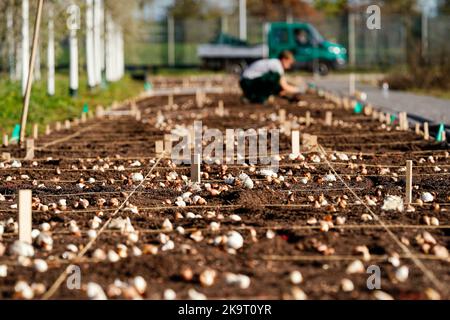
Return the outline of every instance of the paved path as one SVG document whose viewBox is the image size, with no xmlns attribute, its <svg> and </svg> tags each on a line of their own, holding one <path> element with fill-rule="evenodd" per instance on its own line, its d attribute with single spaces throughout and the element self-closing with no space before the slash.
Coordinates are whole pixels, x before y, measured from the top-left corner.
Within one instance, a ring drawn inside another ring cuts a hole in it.
<svg viewBox="0 0 450 320">
<path fill-rule="evenodd" d="M 388 97 L 384 97 L 382 90 L 374 86 L 365 84 L 357 83 L 356 89 L 367 93 L 368 101 L 374 105 L 387 112 L 406 112 L 410 115 L 415 115 L 425 119 L 430 120 L 436 124 L 441 123 L 445 123 L 448 127 L 450 124 L 450 100 L 436 98 L 428 96 L 424 96 L 412 93 L 394 91 L 390 91 Z M 349 84 L 348 77 L 336 76 L 337 77 L 320 78 L 313 80 L 319 87 L 338 92 L 345 93 L 349 93 Z"/>
</svg>

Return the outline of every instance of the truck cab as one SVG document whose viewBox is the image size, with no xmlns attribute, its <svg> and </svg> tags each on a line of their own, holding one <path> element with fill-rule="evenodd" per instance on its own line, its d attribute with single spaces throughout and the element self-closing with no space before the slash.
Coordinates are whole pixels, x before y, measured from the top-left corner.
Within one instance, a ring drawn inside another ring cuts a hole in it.
<svg viewBox="0 0 450 320">
<path fill-rule="evenodd" d="M 246 42 L 225 34 L 220 34 L 215 40 L 208 44 L 203 44 L 198 47 L 198 55 L 202 62 L 203 67 L 207 69 L 218 70 L 224 69 L 234 73 L 240 73 L 248 65 L 257 60 L 265 58 L 277 58 L 282 51 L 287 50 L 291 51 L 294 55 L 297 61 L 295 69 L 307 69 L 318 72 L 322 75 L 328 74 L 331 69 L 337 69 L 346 65 L 347 61 L 347 51 L 343 46 L 325 40 L 317 30 L 311 25 L 307 23 L 298 23 L 276 22 L 265 25 L 264 44 L 251 45 Z"/>
<path fill-rule="evenodd" d="M 270 58 L 276 58 L 282 51 L 287 50 L 291 51 L 294 55 L 296 59 L 296 69 L 303 69 L 316 70 L 322 75 L 326 75 L 332 69 L 336 69 L 341 68 L 347 64 L 347 50 L 343 46 L 325 40 L 319 32 L 311 25 L 307 23 L 293 23 L 277 22 L 268 25 L 267 42 Z"/>
</svg>

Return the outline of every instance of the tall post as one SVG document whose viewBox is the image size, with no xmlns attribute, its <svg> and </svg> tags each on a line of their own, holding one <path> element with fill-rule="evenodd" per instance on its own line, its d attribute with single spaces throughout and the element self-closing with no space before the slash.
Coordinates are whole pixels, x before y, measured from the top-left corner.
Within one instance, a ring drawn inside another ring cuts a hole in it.
<svg viewBox="0 0 450 320">
<path fill-rule="evenodd" d="M 28 78 L 28 76 L 30 69 L 29 65 L 30 63 L 30 58 L 29 27 L 29 0 L 22 0 L 22 45 L 21 49 L 22 57 L 21 55 L 22 65 L 22 92 L 23 96 L 25 96 Z"/>
<path fill-rule="evenodd" d="M 80 26 L 79 22 L 80 16 L 79 7 L 75 5 L 71 5 L 67 10 L 69 17 L 67 24 L 70 34 L 69 38 L 70 56 L 70 79 L 69 92 L 72 97 L 75 97 L 77 94 L 79 86 L 79 78 L 78 67 L 79 69 L 78 60 L 78 47 L 77 30 Z"/>
<path fill-rule="evenodd" d="M 96 86 L 95 69 L 95 58 L 94 35 L 94 27 L 93 0 L 86 0 L 86 62 L 88 83 L 88 87 L 92 89 Z"/>
<path fill-rule="evenodd" d="M 55 56 L 54 33 L 54 9 L 51 4 L 49 9 L 48 32 L 48 40 L 47 57 L 47 61 L 48 73 L 47 75 L 48 79 L 47 88 L 47 92 L 49 96 L 54 96 L 55 92 Z"/>
<path fill-rule="evenodd" d="M 349 52 L 349 58 L 350 66 L 353 67 L 356 65 L 356 41 L 355 20 L 355 14 L 350 12 L 348 15 L 348 32 Z"/>
<path fill-rule="evenodd" d="M 247 7 L 246 0 L 239 0 L 239 34 L 240 38 L 243 42 L 247 40 Z"/>
<path fill-rule="evenodd" d="M 15 58 L 14 56 L 15 52 L 14 29 L 14 16 L 13 7 L 10 1 L 9 4 L 7 8 L 7 19 L 6 19 L 8 52 L 8 57 L 9 77 L 12 82 L 15 78 L 15 66 L 14 62 Z"/>
<path fill-rule="evenodd" d="M 114 77 L 113 73 L 114 65 L 114 56 L 113 43 L 114 39 L 113 34 L 113 23 L 111 15 L 108 12 L 106 15 L 106 38 L 105 53 L 106 75 L 106 79 L 108 82 L 112 82 Z"/>
<path fill-rule="evenodd" d="M 40 26 L 41 19 L 42 15 L 43 4 L 43 0 L 39 0 L 37 10 L 35 24 L 34 28 L 33 43 L 31 57 L 29 64 L 25 63 L 23 67 L 27 64 L 29 69 L 25 90 L 24 102 L 21 119 L 20 137 L 19 142 L 23 143 L 25 139 L 27 119 L 30 100 L 31 94 L 31 90 L 33 78 L 33 72 L 36 56 L 36 52 L 38 45 Z"/>
<path fill-rule="evenodd" d="M 169 15 L 168 20 L 168 62 L 169 66 L 174 66 L 175 64 L 175 26 L 174 17 Z"/>
<path fill-rule="evenodd" d="M 229 32 L 228 23 L 228 17 L 224 15 L 224 16 L 221 17 L 221 32 L 225 34 Z"/>
<path fill-rule="evenodd" d="M 428 31 L 428 15 L 427 10 L 426 8 L 422 8 L 422 40 L 422 57 L 425 61 L 427 59 L 428 55 L 428 40 L 429 36 Z"/>
<path fill-rule="evenodd" d="M 102 53 L 101 24 L 101 14 L 102 0 L 94 0 L 93 15 L 93 21 L 94 55 L 94 66 L 95 84 L 98 85 L 101 83 L 102 73 L 102 61 L 101 57 Z"/>
</svg>

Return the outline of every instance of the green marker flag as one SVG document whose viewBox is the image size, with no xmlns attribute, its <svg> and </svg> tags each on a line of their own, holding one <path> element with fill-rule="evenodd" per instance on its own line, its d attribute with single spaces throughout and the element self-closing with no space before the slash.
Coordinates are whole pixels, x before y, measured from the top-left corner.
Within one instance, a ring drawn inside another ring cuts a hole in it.
<svg viewBox="0 0 450 320">
<path fill-rule="evenodd" d="M 13 130 L 13 132 L 11 136 L 11 141 L 19 141 L 20 139 L 20 134 L 21 126 L 18 124 L 16 124 Z"/>
<path fill-rule="evenodd" d="M 364 108 L 363 104 L 361 102 L 357 101 L 354 108 L 354 112 L 357 114 L 361 114 L 363 112 Z"/>
<path fill-rule="evenodd" d="M 145 91 L 148 91 L 152 90 L 152 86 L 151 82 L 145 82 L 144 87 Z"/>
<path fill-rule="evenodd" d="M 83 107 L 83 111 L 81 112 L 85 113 L 88 113 L 89 112 L 89 108 L 88 103 L 85 103 Z"/>
<path fill-rule="evenodd" d="M 308 86 L 310 89 L 313 89 L 317 86 L 313 83 L 310 83 L 309 81 Z"/>
<path fill-rule="evenodd" d="M 395 123 L 396 119 L 396 116 L 395 115 L 391 115 L 391 120 L 390 118 L 391 122 L 391 123 Z"/>
<path fill-rule="evenodd" d="M 438 133 L 437 134 L 436 141 L 441 142 L 443 141 L 442 137 L 443 131 L 444 133 L 445 128 L 444 124 L 441 123 L 439 127 Z"/>
</svg>

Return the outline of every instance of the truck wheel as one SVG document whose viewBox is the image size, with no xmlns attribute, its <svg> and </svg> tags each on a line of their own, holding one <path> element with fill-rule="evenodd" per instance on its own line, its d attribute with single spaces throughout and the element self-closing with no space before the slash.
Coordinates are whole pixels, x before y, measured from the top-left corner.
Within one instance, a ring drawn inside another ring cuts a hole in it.
<svg viewBox="0 0 450 320">
<path fill-rule="evenodd" d="M 321 76 L 325 76 L 329 74 L 330 70 L 329 64 L 323 61 L 322 61 L 320 62 L 319 62 L 317 66 L 318 72 Z"/>
</svg>

